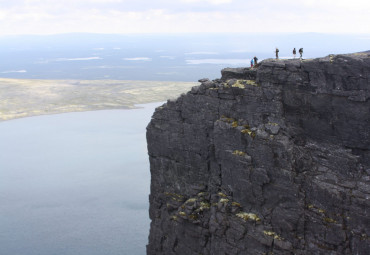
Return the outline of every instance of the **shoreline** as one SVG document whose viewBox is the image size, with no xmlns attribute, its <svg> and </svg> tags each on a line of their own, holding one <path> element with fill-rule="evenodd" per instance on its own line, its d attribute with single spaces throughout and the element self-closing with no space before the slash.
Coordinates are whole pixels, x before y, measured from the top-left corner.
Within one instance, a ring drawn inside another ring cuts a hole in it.
<svg viewBox="0 0 370 255">
<path fill-rule="evenodd" d="M 92 81 L 86 80 L 82 80 L 78 81 L 74 80 L 69 81 L 18 79 L 0 79 L 0 89 L 2 92 L 0 95 L 0 122 L 16 119 L 36 116 L 57 114 L 73 112 L 80 112 L 106 110 L 121 109 L 136 109 L 137 105 L 157 102 L 161 102 L 178 97 L 179 95 L 188 91 L 199 83 L 193 82 L 169 82 L 147 81 L 136 81 L 96 80 Z"/>
<path fill-rule="evenodd" d="M 165 101 L 159 101 L 155 102 L 152 102 L 136 104 L 132 107 L 128 108 L 108 108 L 96 109 L 77 111 L 67 111 L 63 112 L 47 113 L 42 114 L 30 115 L 20 117 L 10 118 L 12 119 L 2 120 L 0 118 L 0 124 L 4 122 L 14 121 L 17 120 L 30 118 L 34 117 L 38 117 L 49 116 L 66 114 L 75 113 L 85 113 L 92 112 L 109 111 L 132 110 L 136 110 L 145 109 L 152 106 L 153 105 L 157 104 L 159 105 L 155 107 L 158 107 L 167 102 Z"/>
</svg>

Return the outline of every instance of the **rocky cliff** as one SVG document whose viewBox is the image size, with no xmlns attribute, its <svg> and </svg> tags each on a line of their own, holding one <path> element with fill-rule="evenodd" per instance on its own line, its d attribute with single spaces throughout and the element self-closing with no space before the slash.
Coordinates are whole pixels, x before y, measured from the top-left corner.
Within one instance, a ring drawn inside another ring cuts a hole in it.
<svg viewBox="0 0 370 255">
<path fill-rule="evenodd" d="M 151 175 L 150 214 L 152 219 L 147 254 L 213 254 L 368 254 L 370 247 L 370 185 L 370 52 L 345 55 L 331 55 L 324 58 L 308 60 L 265 60 L 256 68 L 223 69 L 221 79 L 210 81 L 206 79 L 200 80 L 201 84 L 186 94 L 157 108 L 147 129 L 147 136 Z"/>
</svg>

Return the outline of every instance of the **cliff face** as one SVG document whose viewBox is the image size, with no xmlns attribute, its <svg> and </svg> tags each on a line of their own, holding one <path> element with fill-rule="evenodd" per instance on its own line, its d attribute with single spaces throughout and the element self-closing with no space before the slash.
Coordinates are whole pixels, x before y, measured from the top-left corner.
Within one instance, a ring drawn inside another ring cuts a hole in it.
<svg viewBox="0 0 370 255">
<path fill-rule="evenodd" d="M 346 55 L 332 55 L 324 58 L 309 60 L 265 60 L 256 68 L 223 69 L 221 80 L 201 80 L 201 85 L 175 100 L 157 108 L 147 129 L 147 137 L 151 171 L 150 217 L 152 221 L 147 249 L 148 254 L 350 254 L 367 254 L 370 249 L 370 185 L 370 53 Z"/>
</svg>

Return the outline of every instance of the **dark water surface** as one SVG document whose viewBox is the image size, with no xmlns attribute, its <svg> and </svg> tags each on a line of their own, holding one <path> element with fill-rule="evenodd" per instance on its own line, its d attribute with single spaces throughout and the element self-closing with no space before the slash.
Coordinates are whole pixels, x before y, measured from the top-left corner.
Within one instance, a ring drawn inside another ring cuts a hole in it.
<svg viewBox="0 0 370 255">
<path fill-rule="evenodd" d="M 145 136 L 145 129 L 155 108 L 161 103 L 146 104 L 144 109 L 126 110 L 111 110 L 42 116 L 13 120 L 0 123 L 0 254 L 8 255 L 28 255 L 77 254 L 81 255 L 124 254 L 144 254 L 149 230 L 148 201 L 150 175 Z"/>
</svg>

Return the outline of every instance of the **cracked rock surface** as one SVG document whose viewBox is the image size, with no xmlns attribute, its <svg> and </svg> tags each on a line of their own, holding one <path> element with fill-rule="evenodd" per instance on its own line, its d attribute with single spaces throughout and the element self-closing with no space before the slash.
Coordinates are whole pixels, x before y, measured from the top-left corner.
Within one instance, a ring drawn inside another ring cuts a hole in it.
<svg viewBox="0 0 370 255">
<path fill-rule="evenodd" d="M 201 84 L 186 94 L 157 108 L 147 128 L 147 136 L 151 176 L 150 213 L 151 225 L 147 254 L 201 254 L 205 255 L 232 254 L 367 254 L 370 249 L 370 214 L 369 209 L 370 185 L 370 52 L 344 55 L 331 55 L 323 58 L 308 60 L 265 60 L 256 68 L 223 69 L 221 79 L 211 81 L 207 79 L 200 80 Z"/>
</svg>

